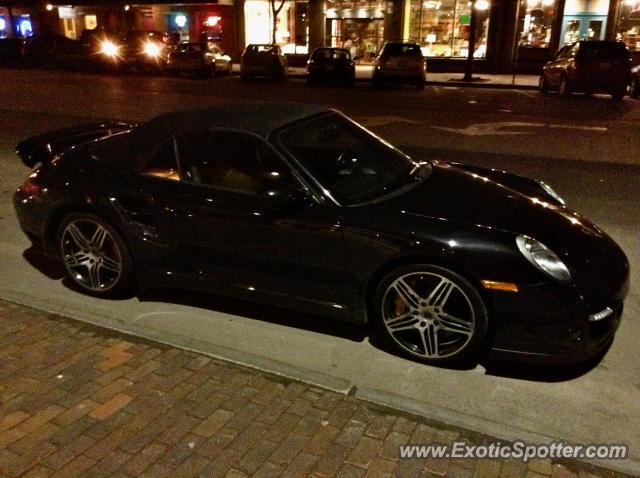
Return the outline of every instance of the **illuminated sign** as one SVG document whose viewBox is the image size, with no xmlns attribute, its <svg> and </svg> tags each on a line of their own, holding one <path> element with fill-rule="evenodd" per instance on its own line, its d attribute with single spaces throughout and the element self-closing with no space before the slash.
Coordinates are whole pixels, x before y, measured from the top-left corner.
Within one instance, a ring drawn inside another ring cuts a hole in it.
<svg viewBox="0 0 640 478">
<path fill-rule="evenodd" d="M 205 26 L 212 27 L 218 25 L 218 24 L 222 17 L 210 15 L 212 16 L 208 16 L 204 23 Z"/>
<path fill-rule="evenodd" d="M 185 15 L 181 14 L 175 17 L 175 23 L 179 28 L 183 28 L 186 24 L 187 22 L 187 18 Z"/>
<path fill-rule="evenodd" d="M 30 36 L 33 34 L 31 22 L 29 18 L 23 18 L 19 21 L 18 26 L 18 30 L 22 36 L 26 36 L 24 37 Z"/>
</svg>

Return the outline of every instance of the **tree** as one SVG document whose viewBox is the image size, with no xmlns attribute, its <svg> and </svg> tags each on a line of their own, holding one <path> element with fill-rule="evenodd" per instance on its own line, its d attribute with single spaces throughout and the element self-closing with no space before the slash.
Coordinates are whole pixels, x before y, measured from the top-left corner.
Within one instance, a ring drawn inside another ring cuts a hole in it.
<svg viewBox="0 0 640 478">
<path fill-rule="evenodd" d="M 284 5 L 286 0 L 281 0 L 278 2 L 278 0 L 269 0 L 271 8 L 272 16 L 272 43 L 275 44 L 276 42 L 276 35 L 277 23 L 278 15 L 282 9 Z M 277 1 L 280 5 L 276 6 Z"/>
</svg>

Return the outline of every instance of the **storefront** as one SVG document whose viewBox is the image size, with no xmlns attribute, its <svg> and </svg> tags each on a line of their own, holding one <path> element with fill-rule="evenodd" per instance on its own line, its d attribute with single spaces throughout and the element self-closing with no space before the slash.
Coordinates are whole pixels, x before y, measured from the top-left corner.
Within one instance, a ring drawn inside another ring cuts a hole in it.
<svg viewBox="0 0 640 478">
<path fill-rule="evenodd" d="M 236 46 L 235 31 L 235 16 L 233 0 L 222 0 L 217 3 L 165 4 L 131 4 L 130 28 L 137 30 L 148 30 L 172 33 L 179 41 L 200 42 L 214 42 L 225 51 L 233 53 Z"/>
<path fill-rule="evenodd" d="M 304 55 L 308 53 L 308 2 L 285 1 L 275 0 L 276 9 L 280 7 L 274 20 L 274 13 L 268 0 L 247 0 L 244 5 L 245 25 L 245 45 L 253 43 L 261 44 L 272 43 L 275 36 L 275 43 L 279 45 L 285 54 L 293 54 Z"/>
<path fill-rule="evenodd" d="M 472 8 L 471 2 L 467 0 L 406 0 L 404 28 L 404 38 L 419 43 L 426 57 L 452 58 L 466 58 L 468 54 Z M 490 4 L 485 0 L 477 0 L 475 4 L 476 24 L 474 58 L 485 58 L 487 54 L 487 46 L 490 10 Z"/>
<path fill-rule="evenodd" d="M 638 52 L 640 55 L 640 0 L 622 0 L 618 8 L 615 32 L 615 38 L 626 43 L 628 48 L 632 52 Z"/>
<path fill-rule="evenodd" d="M 14 36 L 21 37 L 31 37 L 34 33 L 34 26 L 30 8 L 15 6 L 11 7 L 7 6 L 0 6 L 0 39 Z"/>
<path fill-rule="evenodd" d="M 328 46 L 345 48 L 350 50 L 352 57 L 368 60 L 382 48 L 385 40 L 384 28 L 385 22 L 385 3 L 381 1 L 359 1 L 336 0 L 327 2 L 325 33 L 326 37 L 325 44 Z"/>
</svg>

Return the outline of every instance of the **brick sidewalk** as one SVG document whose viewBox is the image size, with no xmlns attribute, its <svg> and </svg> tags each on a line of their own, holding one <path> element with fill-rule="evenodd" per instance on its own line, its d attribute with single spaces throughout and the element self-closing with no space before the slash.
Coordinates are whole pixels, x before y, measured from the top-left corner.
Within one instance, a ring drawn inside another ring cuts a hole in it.
<svg viewBox="0 0 640 478">
<path fill-rule="evenodd" d="M 340 394 L 166 346 L 123 335 L 28 308 L 0 301 L 0 477 L 144 476 L 155 477 L 300 477 L 418 477 L 439 476 L 462 477 L 571 477 L 622 476 L 577 462 L 552 463 L 549 459 L 531 462 L 479 460 L 398 460 L 398 444 L 450 443 L 458 438 L 477 445 L 494 441 L 490 438 L 392 411 Z"/>
</svg>

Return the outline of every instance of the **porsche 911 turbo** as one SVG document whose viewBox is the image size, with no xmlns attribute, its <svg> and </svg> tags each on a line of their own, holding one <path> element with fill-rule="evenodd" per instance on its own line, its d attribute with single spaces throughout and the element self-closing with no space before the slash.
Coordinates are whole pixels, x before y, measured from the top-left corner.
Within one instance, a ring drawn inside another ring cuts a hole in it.
<svg viewBox="0 0 640 478">
<path fill-rule="evenodd" d="M 49 132 L 21 141 L 16 150 L 32 172 L 14 194 L 14 203 L 21 228 L 36 246 L 58 257 L 71 281 L 83 292 L 97 296 L 119 295 L 156 287 L 177 287 L 223 295 L 359 323 L 373 322 L 388 346 L 410 358 L 432 364 L 459 362 L 488 349 L 494 355 L 523 361 L 562 364 L 578 362 L 602 352 L 613 341 L 628 290 L 629 268 L 624 252 L 608 235 L 573 210 L 546 184 L 507 172 L 452 163 L 414 159 L 334 109 L 299 103 L 220 104 L 206 109 L 164 114 L 142 124 L 110 123 L 85 125 Z"/>
</svg>

